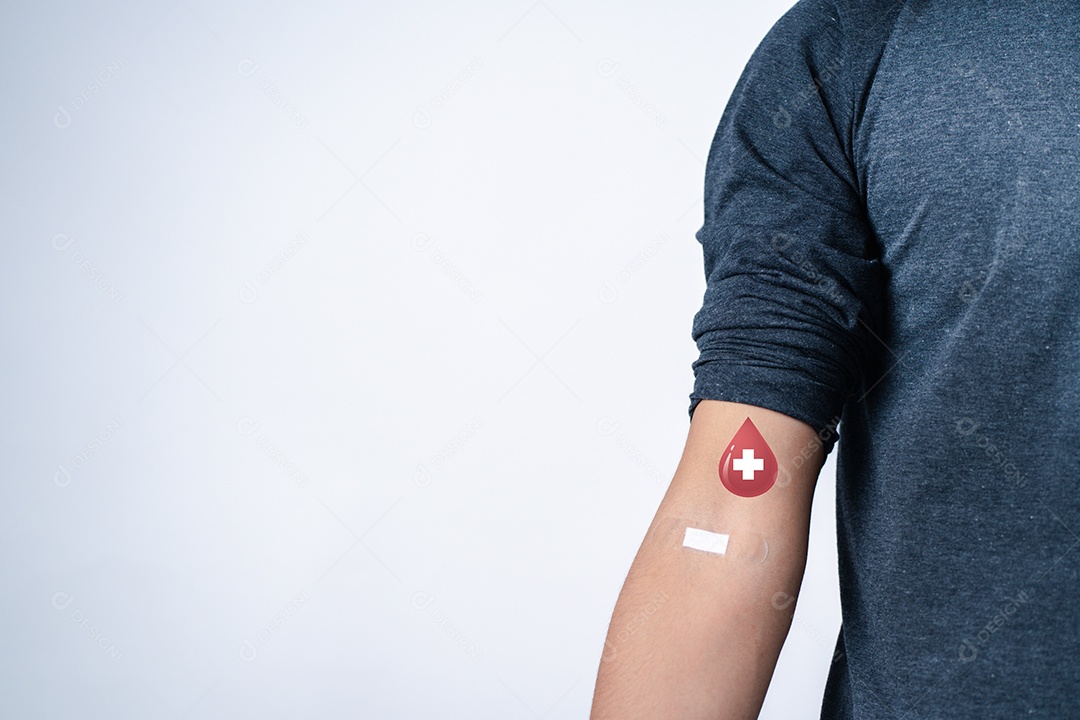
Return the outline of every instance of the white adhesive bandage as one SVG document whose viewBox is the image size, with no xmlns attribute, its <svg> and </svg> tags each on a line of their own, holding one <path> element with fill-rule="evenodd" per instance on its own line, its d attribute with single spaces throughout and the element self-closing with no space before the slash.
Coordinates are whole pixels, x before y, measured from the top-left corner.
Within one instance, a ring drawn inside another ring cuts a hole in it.
<svg viewBox="0 0 1080 720">
<path fill-rule="evenodd" d="M 682 545 L 686 547 L 716 554 L 722 555 L 726 553 L 729 539 L 729 534 L 717 533 L 687 526 Z"/>
</svg>

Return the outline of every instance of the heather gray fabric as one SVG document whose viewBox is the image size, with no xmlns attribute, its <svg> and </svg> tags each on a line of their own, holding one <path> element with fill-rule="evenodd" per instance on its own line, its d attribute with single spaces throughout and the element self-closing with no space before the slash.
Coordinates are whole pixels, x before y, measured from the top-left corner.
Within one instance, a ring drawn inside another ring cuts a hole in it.
<svg viewBox="0 0 1080 720">
<path fill-rule="evenodd" d="M 839 422 L 837 520 L 843 624 L 822 707 L 823 719 L 1080 717 L 1080 550 L 1080 244 L 1080 2 L 1020 2 L 801 0 L 771 29 L 746 66 L 719 123 L 706 168 L 704 223 L 699 232 L 708 287 L 691 331 L 699 349 L 689 413 L 705 397 L 773 408 L 821 429 L 827 452 L 835 446 L 830 427 Z"/>
</svg>

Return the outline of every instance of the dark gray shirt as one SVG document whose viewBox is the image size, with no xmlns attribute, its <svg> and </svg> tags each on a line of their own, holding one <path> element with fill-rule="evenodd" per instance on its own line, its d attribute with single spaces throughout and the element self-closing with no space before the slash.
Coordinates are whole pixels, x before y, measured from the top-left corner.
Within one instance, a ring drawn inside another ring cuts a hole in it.
<svg viewBox="0 0 1080 720">
<path fill-rule="evenodd" d="M 1080 717 L 1080 355 L 1080 3 L 1052 0 L 1022 2 L 801 0 L 771 29 L 748 63 L 720 120 L 706 167 L 704 224 L 696 235 L 703 248 L 707 289 L 692 330 L 699 349 L 690 414 L 702 398 L 742 402 L 777 410 L 820 429 L 828 453 L 838 430 L 837 526 L 843 623 L 824 698 L 823 719 Z"/>
</svg>

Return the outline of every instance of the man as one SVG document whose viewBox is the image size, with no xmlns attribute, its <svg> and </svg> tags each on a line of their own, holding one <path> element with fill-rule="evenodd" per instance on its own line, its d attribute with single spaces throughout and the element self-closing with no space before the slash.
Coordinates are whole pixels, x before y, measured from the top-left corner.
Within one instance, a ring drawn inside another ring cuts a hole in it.
<svg viewBox="0 0 1080 720">
<path fill-rule="evenodd" d="M 801 0 L 777 22 L 749 59 L 720 121 L 708 158 L 702 243 L 707 288 L 692 330 L 699 349 L 685 453 L 619 594 L 598 673 L 592 719 L 752 718 L 758 715 L 793 614 L 805 563 L 813 485 L 838 432 L 837 521 L 842 624 L 819 716 L 840 719 L 1080 717 L 1080 550 L 1080 243 L 1080 4 L 1059 0 L 966 2 L 954 0 Z M 816 698 L 806 698 L 808 717 L 817 715 Z"/>
</svg>

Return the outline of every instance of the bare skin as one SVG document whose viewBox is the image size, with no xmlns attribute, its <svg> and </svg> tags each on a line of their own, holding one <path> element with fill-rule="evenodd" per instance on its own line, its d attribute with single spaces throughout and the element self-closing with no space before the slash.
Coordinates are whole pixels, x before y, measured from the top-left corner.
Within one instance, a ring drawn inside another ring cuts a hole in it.
<svg viewBox="0 0 1080 720">
<path fill-rule="evenodd" d="M 805 566 L 813 490 L 825 456 L 816 430 L 806 423 L 765 408 L 703 399 L 695 409 L 683 454 L 669 487 L 632 564 L 614 609 L 597 677 L 590 720 L 752 719 L 758 716 L 782 646 L 789 630 Z M 718 476 L 718 464 L 726 446 L 748 416 L 757 427 L 777 458 L 780 470 L 776 484 L 758 497 L 740 497 L 725 489 Z M 687 526 L 730 534 L 728 553 L 719 555 L 681 547 L 683 534 Z"/>
</svg>

